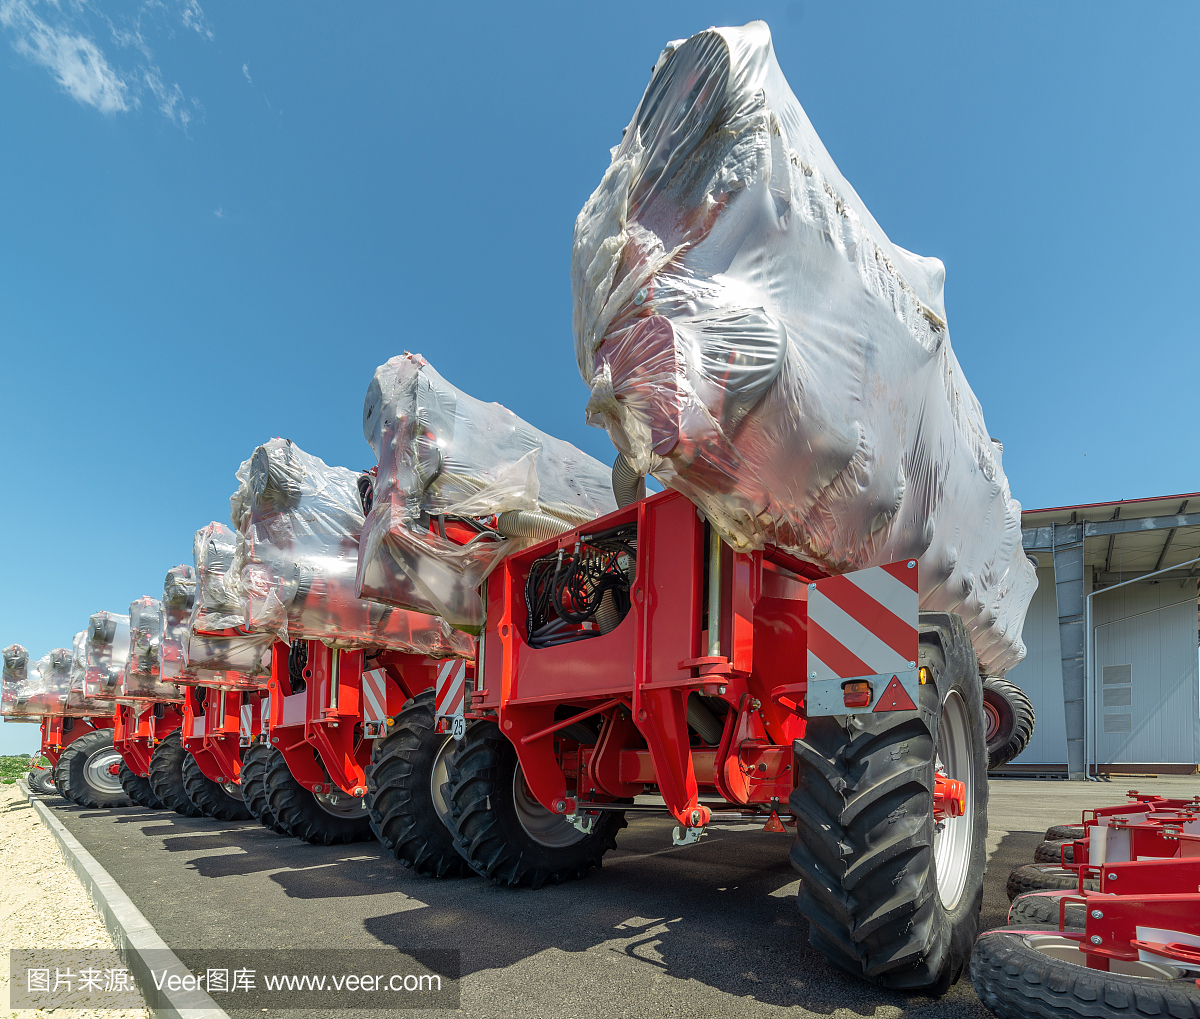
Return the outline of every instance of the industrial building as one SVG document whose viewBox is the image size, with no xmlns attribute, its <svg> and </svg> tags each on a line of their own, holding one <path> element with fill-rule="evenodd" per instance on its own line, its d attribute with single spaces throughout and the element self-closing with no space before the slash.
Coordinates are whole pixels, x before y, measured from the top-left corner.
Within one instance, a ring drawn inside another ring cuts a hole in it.
<svg viewBox="0 0 1200 1019">
<path fill-rule="evenodd" d="M 1200 492 L 1174 496 L 1032 510 L 1022 513 L 1023 542 L 1026 552 L 1037 560 L 1039 587 L 1030 606 L 1023 632 L 1028 656 L 1007 675 L 1032 698 L 1037 716 L 1035 733 L 1027 749 L 1001 772 L 1066 775 L 1075 779 L 1098 775 L 1194 773 L 1200 764 L 1200 674 L 1198 670 L 1198 582 L 1200 578 Z"/>
</svg>

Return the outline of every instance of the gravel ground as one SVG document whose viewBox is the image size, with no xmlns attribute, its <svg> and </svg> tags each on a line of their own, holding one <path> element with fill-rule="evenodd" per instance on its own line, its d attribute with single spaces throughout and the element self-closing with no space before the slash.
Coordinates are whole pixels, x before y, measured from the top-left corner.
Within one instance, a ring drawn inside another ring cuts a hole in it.
<svg viewBox="0 0 1200 1019">
<path fill-rule="evenodd" d="M 5 863 L 0 869 L 0 947 L 5 953 L 0 969 L 0 1015 L 7 1019 L 31 1019 L 56 1015 L 51 1011 L 15 1011 L 10 1008 L 8 954 L 9 949 L 94 949 L 110 953 L 116 949 L 82 885 L 63 859 L 57 841 L 45 827 L 18 786 L 0 786 L 0 857 Z M 149 1013 L 145 1008 L 122 1010 L 114 1009 L 72 1010 L 72 1019 L 148 1019 Z"/>
</svg>

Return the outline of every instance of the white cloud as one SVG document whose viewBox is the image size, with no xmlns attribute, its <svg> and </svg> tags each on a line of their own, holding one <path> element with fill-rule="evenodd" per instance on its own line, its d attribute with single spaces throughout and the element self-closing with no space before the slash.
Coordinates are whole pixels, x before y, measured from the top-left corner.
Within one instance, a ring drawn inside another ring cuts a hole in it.
<svg viewBox="0 0 1200 1019">
<path fill-rule="evenodd" d="M 48 69 L 65 91 L 79 102 L 90 105 L 107 114 L 125 111 L 138 105 L 137 96 L 131 94 L 128 84 L 109 64 L 101 50 L 90 38 L 51 26 L 36 15 L 25 0 L 0 0 L 0 25 L 14 33 L 13 45 L 17 52 Z"/>
<path fill-rule="evenodd" d="M 210 40 L 214 38 L 214 33 L 206 26 L 204 14 L 197 0 L 183 0 L 181 18 L 184 26 L 193 30 Z"/>
<path fill-rule="evenodd" d="M 245 77 L 248 82 L 252 85 L 253 81 L 248 68 L 248 64 L 244 62 L 242 70 Z"/>
<path fill-rule="evenodd" d="M 167 84 L 143 33 L 143 15 L 152 26 L 175 17 L 161 0 L 141 0 L 134 15 L 118 16 L 116 23 L 91 0 L 0 0 L 0 29 L 8 30 L 13 48 L 34 63 L 47 68 L 61 87 L 72 97 L 109 115 L 141 107 L 141 97 L 149 95 L 157 109 L 175 124 L 186 130 L 200 104 L 193 98 L 189 103 L 178 83 Z M 136 65 L 131 71 L 112 65 L 86 24 L 90 15 L 101 20 L 117 47 L 137 53 Z M 198 0 L 176 0 L 176 13 L 183 26 L 210 40 L 215 36 L 208 26 Z M 170 37 L 175 35 L 168 24 L 164 27 Z M 41 1 L 43 18 L 37 10 Z"/>
<path fill-rule="evenodd" d="M 226 218 L 226 214 L 224 212 L 222 207 L 218 207 L 213 213 L 214 216 L 219 219 L 223 219 Z"/>
</svg>

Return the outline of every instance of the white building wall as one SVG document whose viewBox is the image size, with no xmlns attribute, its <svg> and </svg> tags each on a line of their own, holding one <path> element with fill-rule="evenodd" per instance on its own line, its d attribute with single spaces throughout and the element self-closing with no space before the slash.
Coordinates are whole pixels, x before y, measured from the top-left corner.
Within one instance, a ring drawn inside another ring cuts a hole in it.
<svg viewBox="0 0 1200 1019">
<path fill-rule="evenodd" d="M 1095 633 L 1095 699 L 1094 720 L 1095 760 L 1100 764 L 1193 764 L 1200 762 L 1200 697 L 1198 689 L 1196 582 L 1181 587 L 1177 580 L 1159 583 L 1135 584 L 1093 597 Z"/>
<path fill-rule="evenodd" d="M 1038 586 L 1027 613 L 1022 636 L 1027 646 L 1027 656 L 1020 664 L 1008 672 L 1006 678 L 1020 687 L 1030 698 L 1034 705 L 1036 720 L 1034 735 L 1027 749 L 1015 759 L 1014 763 L 1065 766 L 1067 761 L 1059 631 L 1053 567 L 1048 565 L 1037 570 Z"/>
</svg>

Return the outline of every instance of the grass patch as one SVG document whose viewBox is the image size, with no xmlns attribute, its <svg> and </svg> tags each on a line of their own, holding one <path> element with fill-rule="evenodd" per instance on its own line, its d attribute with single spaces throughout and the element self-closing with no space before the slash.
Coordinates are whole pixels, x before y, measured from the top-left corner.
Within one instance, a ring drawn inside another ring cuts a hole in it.
<svg viewBox="0 0 1200 1019">
<path fill-rule="evenodd" d="M 31 755 L 24 754 L 22 755 L 0 756 L 0 784 L 11 785 L 26 775 L 30 770 Z M 48 766 L 50 762 L 43 757 L 39 759 L 41 764 Z"/>
</svg>

